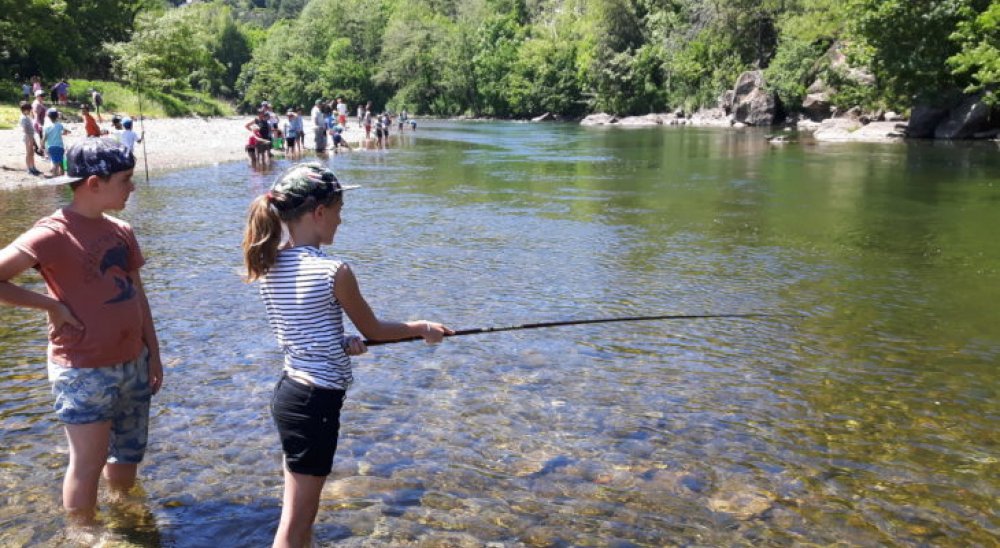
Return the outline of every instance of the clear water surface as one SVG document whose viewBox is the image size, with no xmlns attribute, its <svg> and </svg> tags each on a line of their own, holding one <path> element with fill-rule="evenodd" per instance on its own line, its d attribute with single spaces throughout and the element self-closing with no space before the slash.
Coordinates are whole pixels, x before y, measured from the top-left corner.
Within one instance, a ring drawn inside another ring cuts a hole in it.
<svg viewBox="0 0 1000 548">
<path fill-rule="evenodd" d="M 395 319 L 437 318 L 456 328 L 592 317 L 668 313 L 781 312 L 797 315 L 762 319 L 629 323 L 524 331 L 453 339 L 438 347 L 412 343 L 375 348 L 355 362 L 356 382 L 349 395 L 334 473 L 324 493 L 316 530 L 320 544 L 352 546 L 537 546 L 802 545 L 995 546 L 1000 533 L 998 456 L 1000 325 L 1000 155 L 995 144 L 768 145 L 764 133 L 684 128 L 605 130 L 566 125 L 426 122 L 385 153 L 355 152 L 327 160 L 344 179 L 366 187 L 349 195 L 333 253 L 351 262 L 376 313 Z M 150 451 L 141 472 L 143 492 L 124 505 L 101 504 L 107 537 L 125 546 L 268 546 L 280 512 L 280 451 L 266 406 L 281 363 L 254 287 L 241 283 L 239 245 L 246 206 L 274 177 L 235 163 L 158 175 L 138 189 L 121 215 L 134 226 L 149 262 L 143 270 L 168 370 L 164 391 L 155 399 Z M 44 369 L 45 317 L 35 312 L 0 307 L 0 546 L 65 544 L 59 486 L 67 457 L 66 441 L 54 419 Z M 0 242 L 4 244 L 69 198 L 61 188 L 0 192 Z M 42 289 L 36 275 L 18 281 Z"/>
</svg>

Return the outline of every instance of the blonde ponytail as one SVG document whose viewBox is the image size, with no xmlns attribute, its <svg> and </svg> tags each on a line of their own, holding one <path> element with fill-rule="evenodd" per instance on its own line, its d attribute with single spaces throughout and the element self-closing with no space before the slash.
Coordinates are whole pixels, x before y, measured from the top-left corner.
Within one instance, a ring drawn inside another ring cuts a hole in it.
<svg viewBox="0 0 1000 548">
<path fill-rule="evenodd" d="M 246 282 L 253 282 L 266 274 L 275 262 L 281 240 L 282 230 L 281 220 L 270 204 L 268 195 L 261 195 L 252 202 L 250 208 L 242 245 L 246 270 Z"/>
</svg>

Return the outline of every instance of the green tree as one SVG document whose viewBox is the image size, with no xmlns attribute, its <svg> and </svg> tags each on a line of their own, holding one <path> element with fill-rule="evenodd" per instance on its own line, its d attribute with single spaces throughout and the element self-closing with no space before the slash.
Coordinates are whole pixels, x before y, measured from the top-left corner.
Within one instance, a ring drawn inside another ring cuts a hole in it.
<svg viewBox="0 0 1000 548">
<path fill-rule="evenodd" d="M 266 99 L 280 106 L 306 106 L 321 98 L 330 99 L 340 95 L 350 102 L 374 101 L 378 105 L 382 105 L 388 92 L 375 82 L 373 71 L 381 51 L 381 43 L 389 10 L 387 4 L 358 0 L 312 0 L 297 19 L 280 21 L 269 29 L 264 39 L 253 51 L 251 61 L 245 64 L 236 86 L 245 108 Z"/>
<path fill-rule="evenodd" d="M 280 21 L 271 27 L 264 42 L 254 50 L 251 61 L 244 66 L 237 85 L 245 106 L 256 105 L 266 99 L 280 107 L 309 105 L 316 99 L 329 96 L 325 91 L 325 82 L 321 73 L 327 51 L 319 51 L 316 37 L 322 33 L 320 28 L 300 28 L 296 22 Z"/>
<path fill-rule="evenodd" d="M 601 0 L 593 2 L 588 6 L 596 23 L 589 28 L 596 33 L 587 73 L 589 86 L 594 92 L 593 106 L 598 110 L 622 114 L 646 112 L 663 105 L 662 98 L 658 98 L 660 87 L 660 68 L 656 62 L 654 47 L 646 47 L 641 16 L 632 0 Z"/>
<path fill-rule="evenodd" d="M 825 55 L 832 45 L 843 36 L 846 24 L 843 7 L 834 0 L 798 0 L 787 5 L 787 9 L 780 14 L 778 21 L 779 36 L 776 51 L 765 72 L 765 79 L 770 89 L 774 90 L 785 107 L 794 110 L 799 107 L 809 85 L 827 70 Z"/>
<path fill-rule="evenodd" d="M 391 103 L 408 106 L 422 112 L 451 113 L 457 106 L 449 103 L 447 91 L 442 84 L 442 69 L 446 61 L 443 44 L 449 41 L 453 25 L 447 18 L 434 13 L 429 5 L 421 2 L 413 2 L 400 6 L 390 19 L 385 33 L 379 71 L 375 76 L 375 82 L 397 90 Z"/>
<path fill-rule="evenodd" d="M 970 77 L 971 82 L 965 91 L 972 92 L 986 90 L 988 100 L 994 104 L 998 103 L 997 90 L 1000 85 L 1000 0 L 992 0 L 987 8 L 978 13 L 971 7 L 967 7 L 963 14 L 964 19 L 958 23 L 956 31 L 950 37 L 952 41 L 958 44 L 959 51 L 947 60 L 953 70 L 953 74 Z"/>
<path fill-rule="evenodd" d="M 223 65 L 224 71 L 221 77 L 221 81 L 215 90 L 227 96 L 233 96 L 239 75 L 244 65 L 250 60 L 252 52 L 251 45 L 251 40 L 247 32 L 231 17 L 221 17 L 214 20 L 219 27 L 212 32 L 213 39 L 209 45 L 213 57 Z"/>
<path fill-rule="evenodd" d="M 162 13 L 150 12 L 144 13 L 136 20 L 136 29 L 131 41 L 110 43 L 104 47 L 114 59 L 115 75 L 129 83 L 141 77 L 144 85 L 165 91 L 195 89 L 202 91 L 231 95 L 238 74 L 250 55 L 249 42 L 234 21 L 231 8 L 222 4 L 206 3 L 175 8 Z"/>
<path fill-rule="evenodd" d="M 505 117 L 513 114 L 508 95 L 509 78 L 518 59 L 524 38 L 525 32 L 519 22 L 521 15 L 517 10 L 505 13 L 493 15 L 484 20 L 477 31 L 479 38 L 472 61 L 477 87 L 478 102 L 482 109 L 482 114 Z"/>
<path fill-rule="evenodd" d="M 946 39 L 958 29 L 959 23 L 973 11 L 980 11 L 988 0 L 947 0 L 935 1 L 891 0 L 851 0 L 847 6 L 851 34 L 858 39 L 852 51 L 853 58 L 871 67 L 876 75 L 881 91 L 890 104 L 909 105 L 913 98 L 931 100 L 958 87 L 964 87 L 967 80 L 946 70 L 948 59 L 959 54 L 959 46 L 955 41 Z"/>
<path fill-rule="evenodd" d="M 54 79 L 67 75 L 90 76 L 107 76 L 111 62 L 102 47 L 103 42 L 127 40 L 131 33 L 134 20 L 141 11 L 155 9 L 160 3 L 154 0 L 80 0 L 71 2 L 63 0 L 0 0 L 0 67 L 5 73 L 25 78 L 35 74 L 47 79 Z"/>
<path fill-rule="evenodd" d="M 546 112 L 574 116 L 582 113 L 586 105 L 582 95 L 582 88 L 576 64 L 577 46 L 573 41 L 556 38 L 534 38 L 526 41 L 520 50 L 509 77 L 506 101 L 511 107 L 512 116 L 527 117 L 538 115 Z"/>
</svg>

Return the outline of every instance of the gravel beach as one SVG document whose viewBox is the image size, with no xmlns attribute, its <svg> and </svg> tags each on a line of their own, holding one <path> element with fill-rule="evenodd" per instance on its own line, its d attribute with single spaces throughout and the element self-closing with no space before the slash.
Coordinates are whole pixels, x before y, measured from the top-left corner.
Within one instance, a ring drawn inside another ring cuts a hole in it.
<svg viewBox="0 0 1000 548">
<path fill-rule="evenodd" d="M 145 154 L 150 172 L 236 161 L 248 161 L 244 148 L 249 135 L 245 127 L 252 115 L 225 118 L 190 118 L 148 119 L 144 121 L 146 147 Z M 43 177 L 31 175 L 26 171 L 21 129 L 16 127 L 9 130 L 0 130 L 0 190 L 9 190 L 27 186 L 44 185 L 47 180 Z M 349 122 L 344 134 L 352 148 L 356 148 L 363 142 L 364 132 L 355 122 Z M 83 123 L 63 123 L 71 133 L 63 138 L 67 148 L 84 137 Z M 137 177 L 144 169 L 142 144 L 138 144 L 136 152 L 137 161 L 136 171 Z M 312 147 L 312 123 L 306 115 L 305 126 L 307 150 Z M 46 173 L 50 168 L 49 160 L 36 156 L 36 167 Z M 101 128 L 111 130 L 110 116 L 105 116 Z M 144 128 L 136 120 L 134 128 L 138 133 Z"/>
</svg>

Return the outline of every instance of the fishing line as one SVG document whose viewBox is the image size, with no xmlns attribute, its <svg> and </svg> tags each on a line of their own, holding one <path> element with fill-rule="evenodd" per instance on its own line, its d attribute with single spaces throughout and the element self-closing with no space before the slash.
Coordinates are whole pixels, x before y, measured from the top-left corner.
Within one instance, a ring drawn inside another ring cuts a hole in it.
<svg viewBox="0 0 1000 548">
<path fill-rule="evenodd" d="M 482 327 L 457 330 L 452 334 L 444 337 L 450 337 L 519 330 L 546 328 L 575 325 L 620 322 L 652 321 L 659 320 L 683 320 L 725 318 L 743 319 L 749 318 L 791 316 L 789 314 L 745 313 L 743 314 L 713 314 L 636 316 L 557 321 L 520 324 L 518 325 Z M 421 336 L 415 336 L 389 341 L 367 340 L 363 341 L 366 346 L 374 346 L 422 340 Z"/>
</svg>

